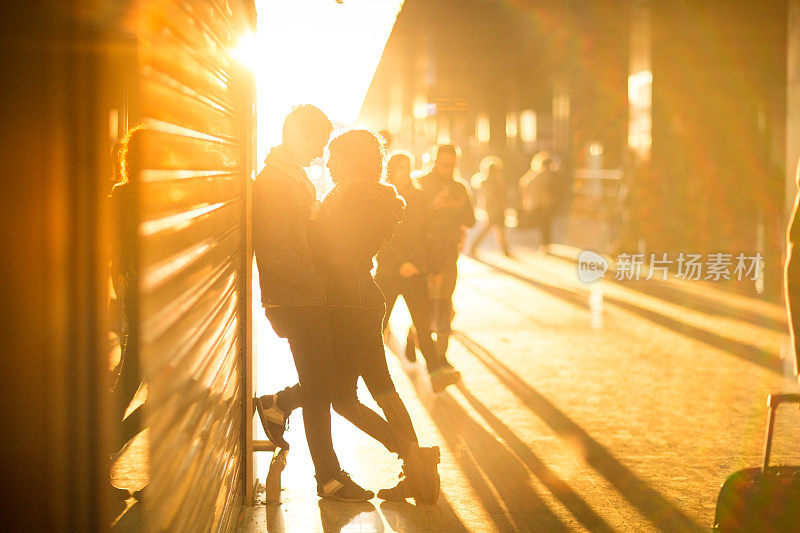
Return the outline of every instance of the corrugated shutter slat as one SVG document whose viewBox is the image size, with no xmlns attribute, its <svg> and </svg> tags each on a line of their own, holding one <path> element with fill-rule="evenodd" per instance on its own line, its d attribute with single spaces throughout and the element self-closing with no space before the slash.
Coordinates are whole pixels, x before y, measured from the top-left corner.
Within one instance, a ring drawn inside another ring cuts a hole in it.
<svg viewBox="0 0 800 533">
<path fill-rule="evenodd" d="M 248 161 L 252 106 L 244 96 L 242 76 L 230 56 L 230 47 L 246 29 L 242 25 L 252 11 L 246 0 L 179 0 L 148 3 L 140 37 L 140 111 L 146 128 L 137 162 L 141 169 L 137 188 L 139 200 L 138 255 L 140 352 L 148 399 L 151 480 L 146 495 L 146 519 L 150 530 L 191 531 L 233 529 L 243 496 L 243 405 L 245 273 L 245 186 L 250 170 Z"/>
</svg>

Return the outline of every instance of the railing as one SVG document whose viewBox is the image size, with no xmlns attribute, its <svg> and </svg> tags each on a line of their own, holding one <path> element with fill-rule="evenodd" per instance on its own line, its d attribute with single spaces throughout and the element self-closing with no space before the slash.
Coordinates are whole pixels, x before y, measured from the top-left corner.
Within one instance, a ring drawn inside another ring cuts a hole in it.
<svg viewBox="0 0 800 533">
<path fill-rule="evenodd" d="M 620 196 L 623 174 L 621 170 L 615 169 L 584 169 L 576 169 L 574 175 L 572 193 L 572 206 L 573 212 L 598 216 L 607 216 L 615 210 Z"/>
</svg>

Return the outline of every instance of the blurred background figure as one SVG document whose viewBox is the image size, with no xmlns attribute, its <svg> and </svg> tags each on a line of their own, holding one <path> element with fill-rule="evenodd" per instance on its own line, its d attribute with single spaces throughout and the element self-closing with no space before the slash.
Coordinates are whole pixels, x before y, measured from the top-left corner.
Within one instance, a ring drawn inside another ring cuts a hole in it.
<svg viewBox="0 0 800 533">
<path fill-rule="evenodd" d="M 479 245 L 488 234 L 492 231 L 497 244 L 501 249 L 504 255 L 510 257 L 511 255 L 507 242 L 505 232 L 505 211 L 509 203 L 508 194 L 503 171 L 503 164 L 501 159 L 495 156 L 488 156 L 481 160 L 478 173 L 474 175 L 471 181 L 473 189 L 480 198 L 487 217 L 485 224 L 473 241 L 468 251 L 468 255 L 475 255 Z"/>
<path fill-rule="evenodd" d="M 110 284 L 109 311 L 111 332 L 109 338 L 113 345 L 109 363 L 112 373 L 113 420 L 116 428 L 112 442 L 112 479 L 115 517 L 118 521 L 133 506 L 133 502 L 125 502 L 132 497 L 141 502 L 142 486 L 130 482 L 132 471 L 143 469 L 146 462 L 136 455 L 141 446 L 134 446 L 146 426 L 144 414 L 147 388 L 142 379 L 134 323 L 137 310 L 133 287 L 136 277 L 135 247 L 137 227 L 137 204 L 135 188 L 139 170 L 137 161 L 144 127 L 138 126 L 131 129 L 112 149 L 115 181 L 108 197 L 114 230 L 110 268 Z M 135 509 L 141 513 L 141 504 Z M 131 520 L 131 515 L 126 517 L 126 522 Z"/>
<path fill-rule="evenodd" d="M 531 161 L 531 169 L 524 174 L 519 182 L 522 210 L 520 219 L 522 227 L 534 227 L 540 230 L 540 251 L 548 254 L 552 236 L 552 223 L 557 207 L 559 176 L 553 158 L 549 155 L 542 157 L 538 154 Z"/>
<path fill-rule="evenodd" d="M 432 170 L 419 178 L 419 184 L 427 203 L 433 210 L 431 228 L 431 269 L 433 274 L 431 286 L 431 297 L 433 305 L 433 319 L 437 351 L 443 365 L 440 372 L 448 375 L 449 380 L 456 381 L 461 378 L 446 358 L 453 315 L 452 295 L 455 289 L 457 277 L 457 262 L 462 242 L 465 227 L 472 227 L 475 222 L 472 202 L 466 186 L 462 181 L 455 179 L 454 174 L 459 152 L 453 144 L 442 144 L 437 146 Z"/>
<path fill-rule="evenodd" d="M 608 249 L 612 251 L 638 250 L 642 248 L 641 241 L 641 223 L 646 215 L 642 208 L 642 202 L 638 201 L 640 194 L 639 174 L 642 163 L 634 150 L 630 149 L 626 151 L 620 171 L 620 182 L 617 194 L 614 198 L 613 208 L 610 218 L 610 234 L 613 238 Z"/>
</svg>

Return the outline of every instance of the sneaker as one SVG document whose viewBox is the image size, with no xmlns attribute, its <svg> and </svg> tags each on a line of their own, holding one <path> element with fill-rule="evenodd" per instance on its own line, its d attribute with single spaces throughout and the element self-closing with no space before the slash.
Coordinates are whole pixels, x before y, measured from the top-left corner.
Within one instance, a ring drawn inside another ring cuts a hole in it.
<svg viewBox="0 0 800 533">
<path fill-rule="evenodd" d="M 346 502 L 363 502 L 371 499 L 376 495 L 371 491 L 364 489 L 354 482 L 346 472 L 342 470 L 338 478 L 332 479 L 323 484 L 318 484 L 317 489 L 318 495 L 324 499 Z"/>
<path fill-rule="evenodd" d="M 277 405 L 277 394 L 254 397 L 254 404 L 259 415 L 263 427 L 267 437 L 272 443 L 281 448 L 288 450 L 289 446 L 288 442 L 283 437 L 288 419 L 283 412 Z"/>
<path fill-rule="evenodd" d="M 432 388 L 435 393 L 439 393 L 445 390 L 447 386 L 457 383 L 461 378 L 461 373 L 451 367 L 447 366 L 433 371 L 430 374 Z"/>
<path fill-rule="evenodd" d="M 377 497 L 383 500 L 390 501 L 401 501 L 413 496 L 410 487 L 404 473 L 402 471 L 399 476 L 401 479 L 395 486 L 387 489 L 380 489 L 377 494 Z"/>
<path fill-rule="evenodd" d="M 416 362 L 417 357 L 416 354 L 416 340 L 414 332 L 411 328 L 409 330 L 407 337 L 406 345 L 404 350 L 406 359 L 412 363 Z"/>
</svg>

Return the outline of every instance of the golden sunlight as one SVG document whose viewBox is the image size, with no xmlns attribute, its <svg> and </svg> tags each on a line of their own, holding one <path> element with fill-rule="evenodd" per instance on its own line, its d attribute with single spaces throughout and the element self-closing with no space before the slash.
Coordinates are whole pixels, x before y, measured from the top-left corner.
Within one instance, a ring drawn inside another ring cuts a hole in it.
<svg viewBox="0 0 800 533">
<path fill-rule="evenodd" d="M 350 0 L 342 4 L 324 0 L 311 0 L 304 2 L 261 0 L 256 2 L 258 13 L 258 30 L 255 36 L 243 40 L 237 57 L 253 70 L 257 83 L 258 134 L 257 152 L 261 161 L 270 147 L 280 142 L 282 120 L 293 106 L 302 103 L 311 103 L 319 107 L 336 123 L 348 125 L 355 121 L 387 40 L 402 5 L 403 0 Z"/>
</svg>

